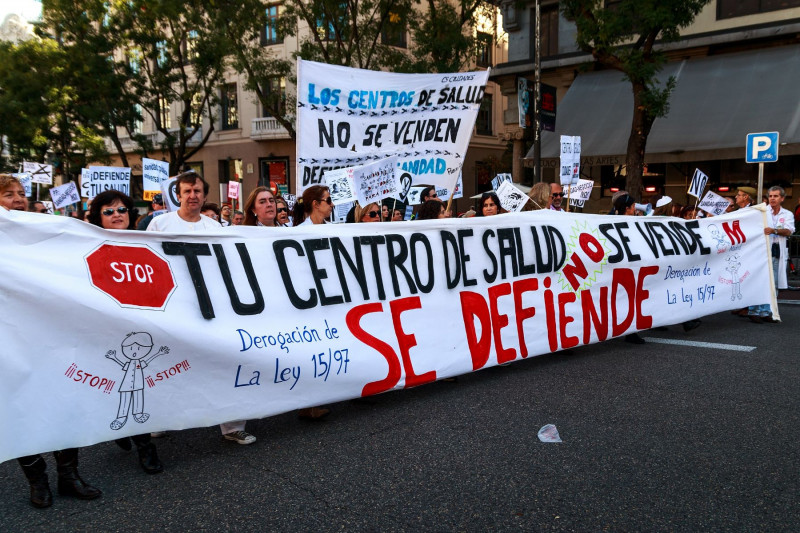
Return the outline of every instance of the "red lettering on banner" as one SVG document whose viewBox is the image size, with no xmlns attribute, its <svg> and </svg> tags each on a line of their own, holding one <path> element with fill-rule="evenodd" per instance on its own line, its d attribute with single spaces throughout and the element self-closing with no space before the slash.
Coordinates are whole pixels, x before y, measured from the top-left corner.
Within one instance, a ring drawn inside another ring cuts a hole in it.
<svg viewBox="0 0 800 533">
<path fill-rule="evenodd" d="M 516 360 L 516 350 L 509 348 L 504 348 L 502 344 L 501 330 L 509 324 L 508 315 L 499 313 L 497 301 L 500 297 L 511 294 L 511 283 L 504 283 L 502 284 L 493 286 L 488 289 L 488 293 L 490 305 L 492 330 L 495 341 L 495 348 L 498 364 L 502 364 Z"/>
<path fill-rule="evenodd" d="M 517 328 L 521 354 L 524 359 L 528 356 L 528 351 L 525 339 L 523 324 L 524 320 L 534 317 L 536 313 L 535 307 L 522 307 L 522 296 L 527 292 L 532 292 L 538 290 L 538 278 L 529 278 L 516 281 L 513 283 L 514 305 Z"/>
<path fill-rule="evenodd" d="M 404 311 L 421 308 L 420 298 L 417 296 L 395 300 L 390 303 L 393 325 L 400 349 L 400 353 L 406 373 L 405 388 L 416 386 L 435 381 L 436 379 L 436 371 L 430 371 L 418 376 L 415 372 L 410 358 L 409 350 L 416 345 L 416 340 L 414 334 L 406 334 L 402 327 L 400 319 L 400 314 Z"/>
<path fill-rule="evenodd" d="M 488 361 L 491 345 L 491 330 L 490 326 L 491 320 L 489 310 L 483 297 L 478 293 L 467 291 L 461 291 L 460 297 L 467 341 L 472 361 L 473 371 L 477 370 L 483 367 Z M 481 325 L 481 336 L 478 340 L 475 324 L 476 317 Z"/>
<path fill-rule="evenodd" d="M 746 237 L 741 228 L 739 220 L 734 220 L 730 226 L 728 222 L 723 222 L 722 225 L 723 229 L 731 241 L 732 246 L 746 242 Z"/>
</svg>

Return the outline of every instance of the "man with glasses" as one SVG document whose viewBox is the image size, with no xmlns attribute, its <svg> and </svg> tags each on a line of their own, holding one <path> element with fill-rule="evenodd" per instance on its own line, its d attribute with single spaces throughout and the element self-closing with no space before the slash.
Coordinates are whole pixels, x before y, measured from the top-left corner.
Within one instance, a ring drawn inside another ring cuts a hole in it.
<svg viewBox="0 0 800 533">
<path fill-rule="evenodd" d="M 550 183 L 551 192 L 550 203 L 549 209 L 556 211 L 562 211 L 562 207 L 561 207 L 563 195 L 563 190 L 562 186 L 558 183 Z"/>
<path fill-rule="evenodd" d="M 228 226 L 232 224 L 232 206 L 228 203 L 223 203 L 221 207 L 221 216 L 220 221 L 223 227 Z"/>
</svg>

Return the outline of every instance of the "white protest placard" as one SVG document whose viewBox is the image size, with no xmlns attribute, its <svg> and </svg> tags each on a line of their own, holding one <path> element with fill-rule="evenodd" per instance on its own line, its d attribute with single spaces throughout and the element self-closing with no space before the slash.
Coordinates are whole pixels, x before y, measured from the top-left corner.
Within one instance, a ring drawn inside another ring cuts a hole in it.
<svg viewBox="0 0 800 533">
<path fill-rule="evenodd" d="M 419 205 L 421 202 L 421 193 L 428 187 L 422 186 L 412 186 L 409 190 L 407 196 L 407 201 L 410 206 Z"/>
<path fill-rule="evenodd" d="M 52 165 L 36 163 L 34 162 L 23 162 L 23 172 L 31 175 L 33 183 L 48 184 L 52 184 L 52 180 L 53 172 Z"/>
<path fill-rule="evenodd" d="M 204 427 L 232 420 L 259 419 L 298 409 L 409 388 L 503 364 L 586 345 L 767 301 L 779 312 L 770 281 L 771 260 L 765 246 L 763 210 L 746 209 L 705 221 L 556 213 L 547 210 L 490 217 L 431 220 L 390 226 L 391 238 L 377 239 L 374 224 L 300 226 L 248 232 L 245 240 L 239 232 L 219 229 L 180 235 L 150 232 L 108 231 L 68 219 L 0 209 L 0 295 L 4 309 L 14 310 L 0 325 L 4 356 L 0 357 L 0 414 L 7 430 L 0 432 L 0 461 L 157 431 Z M 603 225 L 626 224 L 625 242 L 603 238 Z M 684 236 L 673 243 L 656 239 L 648 231 Z M 176 239 L 212 256 L 186 255 Z M 75 327 L 77 301 L 82 323 L 92 327 Z M 495 317 L 508 317 L 508 325 L 496 328 Z M 387 272 L 386 257 L 391 258 L 394 283 Z M 36 357 L 31 357 L 31 338 L 36 340 Z"/>
<path fill-rule="evenodd" d="M 52 201 L 41 200 L 41 203 L 45 206 L 46 210 L 46 214 L 53 214 L 54 212 L 54 205 Z"/>
<path fill-rule="evenodd" d="M 400 179 L 406 173 L 414 184 L 427 184 L 451 189 L 464 160 L 488 79 L 489 71 L 430 74 L 407 74 L 357 69 L 297 59 L 297 194 L 312 185 L 321 184 L 324 169 L 360 166 L 390 156 L 397 156 L 400 166 Z"/>
<path fill-rule="evenodd" d="M 293 212 L 295 204 L 297 200 L 296 194 L 292 194 L 288 193 L 283 195 L 282 196 L 282 197 L 287 203 L 288 210 L 290 215 Z"/>
<path fill-rule="evenodd" d="M 30 198 L 32 194 L 32 183 L 33 183 L 31 175 L 27 173 L 13 173 L 12 176 L 18 179 L 23 187 L 24 188 L 26 197 Z"/>
<path fill-rule="evenodd" d="M 131 169 L 126 167 L 117 167 L 91 166 L 87 169 L 82 169 L 81 178 L 81 188 L 80 192 L 81 196 L 92 200 L 98 194 L 106 190 L 116 190 L 130 196 L 130 179 Z"/>
<path fill-rule="evenodd" d="M 413 206 L 411 205 L 407 205 L 405 211 L 404 215 L 403 220 L 408 221 L 409 219 L 410 221 L 413 214 Z"/>
<path fill-rule="evenodd" d="M 562 186 L 569 185 L 576 185 L 578 181 L 580 174 L 581 136 L 568 136 L 562 135 L 560 138 L 560 182 Z"/>
<path fill-rule="evenodd" d="M 326 170 L 323 176 L 324 184 L 328 187 L 332 203 L 336 206 L 343 204 L 351 204 L 356 201 L 356 194 L 354 189 L 353 176 L 353 168 L 342 168 L 344 169 Z"/>
<path fill-rule="evenodd" d="M 228 182 L 227 193 L 228 199 L 238 199 L 240 192 L 240 182 L 233 180 Z"/>
<path fill-rule="evenodd" d="M 696 169 L 693 175 L 688 192 L 688 194 L 700 199 L 702 196 L 708 181 L 708 176 L 698 169 Z"/>
<path fill-rule="evenodd" d="M 178 198 L 176 188 L 177 178 L 174 177 L 161 182 L 161 188 L 162 198 L 167 211 L 170 212 L 177 211 L 180 207 L 180 202 Z"/>
<path fill-rule="evenodd" d="M 161 193 L 161 183 L 169 178 L 169 163 L 165 161 L 160 161 L 147 158 L 143 158 L 142 163 L 143 197 L 144 201 L 151 201 L 156 194 Z"/>
<path fill-rule="evenodd" d="M 731 204 L 729 200 L 709 190 L 698 205 L 700 209 L 712 215 L 717 216 L 723 214 Z"/>
<path fill-rule="evenodd" d="M 512 182 L 512 175 L 509 173 L 502 173 L 498 174 L 493 178 L 491 182 L 492 190 L 497 190 L 503 181 L 507 181 Z"/>
<path fill-rule="evenodd" d="M 335 204 L 332 213 L 332 223 L 344 223 L 349 212 L 354 206 L 356 202 L 342 202 L 344 203 Z"/>
<path fill-rule="evenodd" d="M 528 200 L 528 196 L 522 191 L 512 184 L 512 182 L 504 181 L 500 185 L 496 192 L 497 195 L 503 209 L 509 212 L 516 212 L 520 211 Z"/>
<path fill-rule="evenodd" d="M 592 180 L 579 179 L 577 185 L 568 185 L 564 187 L 564 197 L 569 197 L 569 204 L 572 206 L 583 207 L 585 202 L 589 200 L 595 182 Z"/>
<path fill-rule="evenodd" d="M 61 208 L 81 201 L 81 198 L 78 192 L 75 182 L 71 181 L 61 186 L 51 188 L 49 192 L 56 210 Z"/>
<path fill-rule="evenodd" d="M 353 168 L 352 177 L 357 199 L 361 206 L 365 206 L 370 203 L 378 201 L 384 198 L 397 196 L 401 188 L 399 178 L 396 172 L 397 166 L 397 156 L 392 156 L 373 163 Z"/>
</svg>

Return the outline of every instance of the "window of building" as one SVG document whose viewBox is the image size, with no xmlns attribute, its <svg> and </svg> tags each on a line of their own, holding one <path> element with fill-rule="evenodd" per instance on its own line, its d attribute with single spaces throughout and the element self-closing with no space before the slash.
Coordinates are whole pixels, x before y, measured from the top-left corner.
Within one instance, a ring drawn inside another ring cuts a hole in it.
<svg viewBox="0 0 800 533">
<path fill-rule="evenodd" d="M 558 54 L 558 41 L 559 15 L 558 4 L 553 4 L 540 7 L 541 24 L 540 27 L 540 43 L 541 45 L 540 54 L 542 58 L 553 56 Z M 535 27 L 531 30 L 535 33 Z M 535 21 L 535 16 L 531 18 Z"/>
<path fill-rule="evenodd" d="M 277 109 L 279 116 L 285 116 L 286 112 L 286 91 L 285 78 L 279 77 L 270 77 L 263 86 L 264 96 L 271 109 Z M 262 117 L 269 117 L 274 116 L 266 106 L 262 104 Z"/>
<path fill-rule="evenodd" d="M 476 133 L 479 135 L 492 135 L 492 116 L 493 98 L 491 93 L 485 93 L 478 112 L 476 122 Z"/>
<path fill-rule="evenodd" d="M 164 68 L 167 64 L 168 60 L 167 49 L 167 41 L 160 41 L 156 43 L 156 63 L 159 68 Z"/>
<path fill-rule="evenodd" d="M 138 74 L 140 70 L 141 58 L 142 54 L 140 48 L 132 48 L 127 52 L 128 58 L 129 68 L 133 74 Z"/>
<path fill-rule="evenodd" d="M 199 37 L 199 33 L 195 30 L 190 30 L 187 34 L 185 42 L 185 52 L 184 56 L 186 61 L 189 62 L 193 61 L 197 58 L 198 54 L 197 48 Z"/>
<path fill-rule="evenodd" d="M 407 41 L 406 22 L 401 15 L 393 12 L 390 12 L 384 24 L 381 36 L 381 42 L 385 45 L 403 48 L 407 48 Z"/>
<path fill-rule="evenodd" d="M 160 97 L 158 100 L 158 111 L 160 123 L 162 128 L 167 129 L 171 129 L 171 121 L 170 104 L 165 97 Z"/>
<path fill-rule="evenodd" d="M 204 98 L 201 94 L 195 93 L 192 97 L 191 112 L 190 110 L 189 123 L 186 125 L 190 127 L 202 125 L 203 113 L 204 109 L 203 106 L 203 102 Z"/>
<path fill-rule="evenodd" d="M 477 47 L 476 63 L 478 67 L 488 67 L 492 66 L 492 51 L 493 39 L 491 34 L 482 32 L 478 32 L 476 37 Z"/>
<path fill-rule="evenodd" d="M 237 83 L 231 83 L 223 86 L 221 93 L 221 110 L 222 130 L 238 129 L 239 125 L 238 120 L 238 108 L 237 87 Z"/>
<path fill-rule="evenodd" d="M 347 23 L 347 17 L 348 5 L 345 1 L 339 4 L 336 13 L 330 14 L 325 13 L 320 17 L 317 18 L 317 33 L 320 39 L 324 41 L 332 41 L 336 39 L 337 35 L 337 30 L 333 23 L 338 20 L 339 27 L 344 27 Z"/>
<path fill-rule="evenodd" d="M 132 126 L 132 133 L 137 134 L 143 134 L 143 110 L 141 105 L 135 103 L 134 108 L 134 115 L 139 118 L 134 118 Z"/>
<path fill-rule="evenodd" d="M 266 46 L 280 44 L 284 41 L 277 33 L 277 22 L 279 15 L 279 5 L 272 5 L 265 8 L 266 20 L 266 25 L 262 28 L 261 37 L 261 45 Z"/>
<path fill-rule="evenodd" d="M 718 0 L 717 5 L 717 19 L 723 19 L 732 18 L 749 15 L 774 11 L 796 7 L 800 7 L 800 0 Z"/>
</svg>

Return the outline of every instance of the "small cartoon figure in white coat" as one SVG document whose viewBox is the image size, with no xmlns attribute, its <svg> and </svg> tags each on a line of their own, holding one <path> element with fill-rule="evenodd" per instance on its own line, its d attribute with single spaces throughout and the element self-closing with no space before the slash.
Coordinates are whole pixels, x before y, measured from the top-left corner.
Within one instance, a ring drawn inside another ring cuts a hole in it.
<svg viewBox="0 0 800 533">
<path fill-rule="evenodd" d="M 114 361 L 121 366 L 125 373 L 119 387 L 120 398 L 117 418 L 109 424 L 112 430 L 120 430 L 127 421 L 129 411 L 131 412 L 135 421 L 142 424 L 147 421 L 150 415 L 144 412 L 144 382 L 143 369 L 147 367 L 151 361 L 160 355 L 169 353 L 169 347 L 161 346 L 155 354 L 149 355 L 153 347 L 152 336 L 146 332 L 134 332 L 128 334 L 121 343 L 122 353 L 126 360 L 124 362 L 117 358 L 116 350 L 109 350 L 104 357 Z"/>
<path fill-rule="evenodd" d="M 741 266 L 738 254 L 734 254 L 726 258 L 728 265 L 725 270 L 731 273 L 732 290 L 731 301 L 738 299 L 742 300 L 741 287 L 738 271 Z"/>
</svg>

